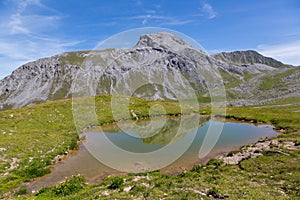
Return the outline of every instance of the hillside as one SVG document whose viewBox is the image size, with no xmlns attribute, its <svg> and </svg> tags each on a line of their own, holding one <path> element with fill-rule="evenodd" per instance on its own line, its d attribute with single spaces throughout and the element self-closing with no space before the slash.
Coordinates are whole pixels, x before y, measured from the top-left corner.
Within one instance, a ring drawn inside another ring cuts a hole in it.
<svg viewBox="0 0 300 200">
<path fill-rule="evenodd" d="M 72 97 L 78 88 L 78 77 L 82 77 L 82 81 L 89 80 L 90 84 L 85 88 L 89 95 L 112 94 L 118 93 L 119 85 L 123 85 L 122 94 L 154 100 L 159 99 L 177 99 L 178 95 L 185 96 L 180 88 L 184 88 L 186 80 L 192 86 L 200 99 L 209 97 L 208 89 L 224 83 L 226 90 L 228 102 L 233 105 L 240 105 L 259 104 L 271 100 L 295 96 L 299 96 L 300 76 L 300 69 L 263 56 L 254 51 L 222 53 L 210 56 L 198 49 L 193 48 L 175 35 L 168 33 L 158 33 L 156 34 L 142 35 L 136 46 L 131 49 L 110 49 L 89 51 L 69 52 L 48 58 L 44 58 L 23 65 L 17 69 L 10 75 L 0 81 L 0 109 L 17 108 L 43 102 Z M 127 83 L 145 85 L 132 92 L 132 86 Z M 215 69 L 218 69 L 224 81 L 222 81 Z M 208 78 L 208 74 L 215 78 Z M 177 96 L 174 91 L 178 92 Z"/>
<path fill-rule="evenodd" d="M 245 68 L 247 65 L 247 64 L 251 64 L 253 65 L 254 63 L 261 64 L 269 66 L 276 68 L 284 67 L 288 67 L 290 65 L 286 65 L 281 62 L 269 57 L 266 57 L 262 55 L 255 51 L 251 50 L 246 50 L 248 51 L 241 51 L 227 52 L 223 52 L 212 55 L 212 57 L 223 61 L 228 63 L 239 64 L 245 64 Z"/>
<path fill-rule="evenodd" d="M 228 73 L 221 71 L 224 82 L 226 88 L 227 96 L 231 105 L 249 105 L 265 103 L 271 100 L 299 96 L 300 92 L 298 88 L 300 88 L 300 68 L 294 66 L 283 64 L 283 63 L 272 58 L 266 57 L 252 50 L 245 51 L 223 52 L 211 56 L 229 64 L 230 66 L 241 69 L 244 73 L 239 76 L 235 73 L 230 72 Z"/>
</svg>

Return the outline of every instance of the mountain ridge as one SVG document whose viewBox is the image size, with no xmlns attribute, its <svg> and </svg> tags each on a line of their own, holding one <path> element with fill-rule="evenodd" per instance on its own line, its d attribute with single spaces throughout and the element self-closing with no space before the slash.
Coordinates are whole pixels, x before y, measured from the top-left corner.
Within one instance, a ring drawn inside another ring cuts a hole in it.
<svg viewBox="0 0 300 200">
<path fill-rule="evenodd" d="M 270 57 L 265 56 L 261 54 L 254 50 L 245 50 L 241 51 L 223 52 L 222 52 L 214 54 L 211 56 L 217 59 L 221 60 L 225 62 L 230 62 L 242 64 L 250 64 L 257 63 L 264 64 L 277 68 L 287 66 L 293 66 L 291 65 L 282 63 L 282 62 Z"/>
<path fill-rule="evenodd" d="M 10 75 L 0 81 L 0 110 L 22 107 L 47 101 L 72 97 L 76 85 L 74 81 L 78 72 L 84 68 L 99 81 L 94 95 L 103 94 L 112 94 L 115 90 L 118 80 L 123 79 L 125 85 L 143 76 L 146 82 L 159 77 L 164 80 L 166 85 L 162 87 L 158 85 L 153 84 L 134 93 L 138 97 L 152 99 L 177 99 L 169 88 L 181 88 L 180 82 L 184 81 L 181 76 L 174 81 L 168 78 L 169 73 L 180 73 L 191 85 L 199 96 L 209 96 L 207 87 L 216 83 L 207 81 L 203 75 L 205 70 L 211 71 L 215 68 L 219 70 L 224 82 L 229 102 L 233 105 L 258 104 L 271 99 L 289 96 L 299 96 L 297 89 L 299 85 L 299 69 L 271 58 L 266 57 L 254 51 L 240 51 L 216 54 L 211 56 L 200 50 L 190 46 L 178 37 L 170 33 L 159 33 L 142 35 L 136 45 L 130 49 L 109 49 L 90 51 L 67 52 L 50 57 L 27 63 L 18 68 Z M 275 81 L 273 85 L 264 86 L 264 79 L 278 76 L 280 80 Z M 278 92 L 273 87 L 279 82 L 284 90 Z M 128 85 L 124 94 L 130 94 L 131 89 Z M 126 77 L 128 74 L 141 74 L 141 76 Z M 258 89 L 269 92 L 266 93 L 255 91 Z M 282 83 L 281 79 L 287 78 L 286 82 Z M 150 74 L 156 72 L 156 75 Z"/>
</svg>

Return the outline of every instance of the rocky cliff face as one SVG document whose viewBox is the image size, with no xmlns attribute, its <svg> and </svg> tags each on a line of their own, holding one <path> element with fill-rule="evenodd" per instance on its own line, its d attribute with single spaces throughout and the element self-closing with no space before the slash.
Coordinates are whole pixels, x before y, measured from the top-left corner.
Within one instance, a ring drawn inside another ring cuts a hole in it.
<svg viewBox="0 0 300 200">
<path fill-rule="evenodd" d="M 41 59 L 36 61 L 25 64 L 16 70 L 9 76 L 0 81 L 0 99 L 1 101 L 0 108 L 4 109 L 15 108 L 38 103 L 62 98 L 70 97 L 69 85 L 70 85 L 75 74 L 79 67 L 72 65 L 66 65 L 63 67 L 60 66 L 60 56 L 53 56 L 55 57 Z"/>
<path fill-rule="evenodd" d="M 218 53 L 214 55 L 211 56 L 217 59 L 221 60 L 228 63 L 243 64 L 247 65 L 248 64 L 261 64 L 273 67 L 276 68 L 284 67 L 288 66 L 286 65 L 281 62 L 269 57 L 266 57 L 262 55 L 255 51 L 251 50 L 246 50 L 248 51 L 244 51 L 224 52 Z"/>
<path fill-rule="evenodd" d="M 267 58 L 253 51 L 223 53 L 212 56 L 190 46 L 178 37 L 169 33 L 158 33 L 156 34 L 142 35 L 136 46 L 131 49 L 110 49 L 95 51 L 85 51 L 65 53 L 25 64 L 16 70 L 9 76 L 0 81 L 0 108 L 5 109 L 21 107 L 46 101 L 72 97 L 78 86 L 78 75 L 85 73 L 81 81 L 86 82 L 91 81 L 85 89 L 92 95 L 103 94 L 115 94 L 118 90 L 122 90 L 122 94 L 151 99 L 174 99 L 185 95 L 184 91 L 185 81 L 189 82 L 198 96 L 209 96 L 207 88 L 219 86 L 223 82 L 217 81 L 222 78 L 226 87 L 229 101 L 234 104 L 259 103 L 265 100 L 290 95 L 299 95 L 299 72 L 298 68 L 287 66 L 271 58 Z M 277 80 L 274 84 L 264 83 L 267 79 Z M 278 84 L 285 89 L 278 93 Z M 216 68 L 220 71 L 221 76 L 215 72 Z M 139 84 L 143 87 L 133 88 Z M 256 92 L 260 90 L 269 92 Z"/>
<path fill-rule="evenodd" d="M 224 52 L 212 55 L 212 57 L 227 63 L 231 66 L 237 67 L 244 72 L 242 76 L 238 77 L 231 73 L 231 77 L 223 73 L 223 77 L 226 88 L 227 98 L 232 105 L 247 105 L 263 103 L 267 101 L 276 99 L 296 96 L 300 96 L 300 68 L 285 64 L 272 58 L 266 57 L 252 50 L 246 51 L 238 51 L 226 53 Z"/>
<path fill-rule="evenodd" d="M 2 109 L 15 108 L 46 101 L 71 97 L 78 87 L 75 81 L 78 74 L 83 73 L 88 73 L 87 81 L 93 81 L 86 90 L 90 91 L 91 95 L 115 93 L 117 85 L 123 85 L 122 90 L 123 94 L 134 95 L 140 97 L 151 99 L 176 99 L 176 95 L 171 90 L 184 91 L 183 83 L 187 80 L 195 88 L 197 93 L 203 92 L 208 85 L 214 83 L 205 82 L 200 70 L 209 71 L 213 70 L 211 66 L 216 61 L 200 50 L 192 48 L 179 38 L 174 35 L 167 33 L 160 33 L 150 35 L 143 35 L 135 47 L 131 49 L 111 49 L 96 51 L 70 52 L 28 63 L 22 66 L 0 82 L 0 97 Z M 137 88 L 133 92 L 131 83 L 136 80 L 140 80 L 145 86 L 144 88 Z M 95 87 L 95 81 L 98 85 Z"/>
</svg>

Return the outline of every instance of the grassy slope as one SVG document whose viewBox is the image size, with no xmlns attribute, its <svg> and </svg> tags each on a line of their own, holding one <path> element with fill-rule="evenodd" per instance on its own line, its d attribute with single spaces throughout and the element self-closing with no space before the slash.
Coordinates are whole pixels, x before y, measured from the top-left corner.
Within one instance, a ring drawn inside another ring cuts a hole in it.
<svg viewBox="0 0 300 200">
<path fill-rule="evenodd" d="M 169 198 L 197 199 L 201 198 L 207 198 L 206 194 L 209 193 L 216 197 L 224 195 L 228 195 L 230 199 L 246 198 L 251 199 L 296 199 L 300 194 L 299 184 L 300 176 L 300 150 L 280 149 L 288 155 L 268 153 L 261 157 L 245 160 L 238 165 L 221 165 L 220 161 L 213 160 L 205 166 L 196 166 L 193 170 L 177 175 L 162 175 L 157 172 L 141 174 L 130 174 L 119 177 L 108 177 L 100 184 L 86 186 L 80 177 L 76 177 L 56 187 L 44 189 L 36 196 L 26 196 L 26 198 L 39 198 L 43 199 L 56 198 L 76 199 L 93 198 L 103 199 L 120 198 L 146 198 L 150 199 Z M 0 147 L 8 150 L 0 152 L 1 159 L 4 155 L 7 162 L 0 163 L 0 170 L 1 176 L 0 181 L 2 194 L 16 188 L 19 195 L 27 192 L 19 184 L 47 172 L 47 168 L 42 168 L 51 163 L 51 159 L 56 155 L 74 147 L 77 137 L 72 118 L 71 105 L 70 100 L 63 100 L 11 111 L 0 112 L 1 129 L 0 136 Z M 270 105 L 246 107 L 228 107 L 228 115 L 241 119 L 248 120 L 253 119 L 275 124 L 277 128 L 287 128 L 287 133 L 279 136 L 278 140 L 284 140 L 300 142 L 300 133 L 299 112 L 293 111 L 300 111 L 299 97 L 276 101 Z M 112 121 L 111 113 L 106 109 L 110 102 L 110 96 L 97 97 L 98 119 L 100 124 Z M 154 103 L 139 99 L 131 99 L 134 103 L 130 104 L 137 114 L 146 116 L 150 105 Z M 20 166 L 3 176 L 12 158 L 20 159 Z M 167 112 L 175 114 L 180 112 L 175 102 L 158 102 L 168 107 Z M 123 190 L 130 186 L 134 186 L 129 193 Z M 34 160 L 30 163 L 30 156 Z M 142 178 L 137 181 L 137 177 Z"/>
<path fill-rule="evenodd" d="M 2 194 L 8 192 L 17 187 L 20 183 L 29 181 L 33 178 L 51 172 L 46 166 L 52 164 L 52 160 L 56 155 L 63 154 L 68 150 L 76 148 L 77 144 L 78 136 L 74 123 L 72 109 L 72 101 L 69 99 L 56 101 L 19 109 L 0 112 L 0 186 L 0 199 Z M 102 124 L 112 122 L 113 118 L 110 108 L 111 97 L 106 95 L 96 98 L 96 103 L 98 119 L 94 124 Z M 150 102 L 142 99 L 132 98 L 130 105 L 131 109 L 135 110 L 135 113 L 141 116 L 147 116 L 149 108 L 154 102 Z M 180 112 L 175 102 L 162 102 L 158 101 L 155 103 L 161 103 L 166 109 L 168 114 L 176 114 Z M 91 125 L 87 123 L 85 126 Z"/>
<path fill-rule="evenodd" d="M 257 99 L 260 100 L 264 100 L 272 98 L 279 98 L 283 95 L 287 95 L 296 90 L 298 80 L 300 79 L 300 68 L 289 68 L 291 67 L 283 69 L 270 71 L 263 71 L 259 74 L 254 74 L 248 73 L 244 74 L 241 78 L 237 76 L 233 73 L 229 73 L 220 69 L 220 73 L 224 81 L 224 84 L 226 88 L 227 100 L 235 100 L 248 99 L 253 100 Z"/>
<path fill-rule="evenodd" d="M 285 85 L 286 80 L 282 80 L 289 75 L 296 73 L 299 69 L 297 68 L 293 68 L 281 73 L 280 73 L 270 77 L 271 76 L 265 76 L 261 85 L 259 89 L 262 90 L 266 90 L 276 88 L 286 88 L 286 83 Z"/>
</svg>

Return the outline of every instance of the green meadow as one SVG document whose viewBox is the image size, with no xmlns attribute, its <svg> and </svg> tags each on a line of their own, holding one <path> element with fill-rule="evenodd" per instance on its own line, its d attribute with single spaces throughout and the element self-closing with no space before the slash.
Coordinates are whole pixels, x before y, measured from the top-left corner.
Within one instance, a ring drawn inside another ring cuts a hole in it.
<svg viewBox="0 0 300 200">
<path fill-rule="evenodd" d="M 72 100 L 68 99 L 50 102 L 28 107 L 0 112 L 0 198 L 21 199 L 176 199 L 210 199 L 215 198 L 242 199 L 297 199 L 300 195 L 300 97 L 282 99 L 258 106 L 236 107 L 228 107 L 225 117 L 255 123 L 265 123 L 274 125 L 276 129 L 281 130 L 281 134 L 275 138 L 279 143 L 290 142 L 294 143 L 294 148 L 287 148 L 283 145 L 272 146 L 270 150 L 262 152 L 263 156 L 242 160 L 236 165 L 227 165 L 218 159 L 213 159 L 204 165 L 197 165 L 192 169 L 178 174 L 170 175 L 162 174 L 158 171 L 135 174 L 128 174 L 116 177 L 111 176 L 104 179 L 101 183 L 89 185 L 85 183 L 84 177 L 75 176 L 55 186 L 43 188 L 33 194 L 28 194 L 26 186 L 36 178 L 51 172 L 51 168 L 56 162 L 55 156 L 66 154 L 70 151 L 78 148 L 79 138 L 73 118 L 72 105 Z M 201 103 L 200 110 L 188 105 L 180 105 L 175 101 L 150 101 L 131 97 L 129 106 L 140 118 L 149 117 L 149 109 L 154 105 L 159 104 L 165 108 L 165 113 L 159 110 L 152 112 L 152 116 L 164 114 L 171 115 L 187 114 L 192 112 L 206 115 L 210 113 L 209 104 Z M 97 119 L 86 123 L 82 122 L 77 127 L 80 131 L 89 126 L 99 125 L 114 122 L 115 118 L 111 110 L 111 95 L 103 95 L 95 98 L 95 107 Z M 129 118 L 125 116 L 119 116 L 118 120 L 125 120 Z"/>
</svg>

